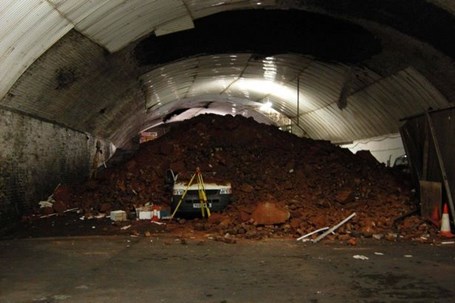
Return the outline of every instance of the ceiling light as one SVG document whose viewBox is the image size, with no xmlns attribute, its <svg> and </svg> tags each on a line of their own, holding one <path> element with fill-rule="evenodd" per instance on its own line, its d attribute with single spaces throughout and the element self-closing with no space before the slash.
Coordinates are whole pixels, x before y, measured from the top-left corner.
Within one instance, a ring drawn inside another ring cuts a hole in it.
<svg viewBox="0 0 455 303">
<path fill-rule="evenodd" d="M 270 101 L 266 101 L 268 102 L 262 104 L 260 108 L 261 111 L 269 111 L 272 107 L 272 103 Z"/>
</svg>

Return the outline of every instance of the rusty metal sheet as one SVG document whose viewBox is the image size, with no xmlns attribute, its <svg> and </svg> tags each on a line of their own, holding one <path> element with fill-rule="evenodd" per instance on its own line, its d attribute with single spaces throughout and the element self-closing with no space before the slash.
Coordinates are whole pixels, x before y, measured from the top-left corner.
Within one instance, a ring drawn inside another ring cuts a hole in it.
<svg viewBox="0 0 455 303">
<path fill-rule="evenodd" d="M 433 215 L 436 211 L 439 216 L 441 209 L 442 189 L 442 185 L 440 182 L 424 181 L 420 181 L 420 198 L 421 216 L 429 220 L 432 220 Z"/>
<path fill-rule="evenodd" d="M 444 181 L 444 187 L 441 194 L 442 203 L 449 203 L 451 215 L 451 221 L 453 222 L 455 217 L 455 213 L 453 205 L 455 182 L 455 163 L 452 159 L 455 149 L 455 141 L 453 140 L 455 133 L 455 123 L 453 122 L 455 113 L 455 107 L 451 107 L 445 109 L 428 112 L 428 114 L 431 118 L 434 135 L 425 130 L 428 122 L 424 114 L 419 115 L 407 118 L 405 123 L 401 129 L 403 140 L 408 154 L 415 180 L 429 181 L 442 183 Z M 416 183 L 416 187 L 420 189 L 420 185 Z M 435 148 L 437 144 L 439 151 Z"/>
</svg>

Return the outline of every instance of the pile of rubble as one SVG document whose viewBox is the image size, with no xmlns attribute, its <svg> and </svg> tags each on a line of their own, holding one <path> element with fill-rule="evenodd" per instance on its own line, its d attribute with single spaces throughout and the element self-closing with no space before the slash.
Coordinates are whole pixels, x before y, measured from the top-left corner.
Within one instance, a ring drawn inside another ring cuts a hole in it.
<svg viewBox="0 0 455 303">
<path fill-rule="evenodd" d="M 188 230 L 214 234 L 226 241 L 237 238 L 259 239 L 269 237 L 298 237 L 319 228 L 334 225 L 355 212 L 356 216 L 327 238 L 349 241 L 353 245 L 358 237 L 372 237 L 394 240 L 398 237 L 428 239 L 436 230 L 417 216 L 395 220 L 415 210 L 410 187 L 400 175 L 376 161 L 369 152 L 352 153 L 329 142 L 300 138 L 271 126 L 264 125 L 243 117 L 202 115 L 172 126 L 168 133 L 153 141 L 145 143 L 131 159 L 115 167 L 109 167 L 100 173 L 97 178 L 75 187 L 61 186 L 53 196 L 60 207 L 59 212 L 73 208 L 82 209 L 86 218 L 120 209 L 132 214 L 137 207 L 150 203 L 164 207 L 169 205 L 171 192 L 165 183 L 165 172 L 170 168 L 181 177 L 190 177 L 198 166 L 204 175 L 232 182 L 234 202 L 221 214 L 213 214 L 209 219 L 175 220 L 167 226 L 169 230 L 183 233 Z"/>
</svg>

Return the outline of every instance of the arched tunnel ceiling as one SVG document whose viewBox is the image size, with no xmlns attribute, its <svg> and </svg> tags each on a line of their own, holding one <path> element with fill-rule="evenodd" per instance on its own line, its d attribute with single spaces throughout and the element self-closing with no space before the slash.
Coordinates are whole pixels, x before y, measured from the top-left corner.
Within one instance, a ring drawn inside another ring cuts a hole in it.
<svg viewBox="0 0 455 303">
<path fill-rule="evenodd" d="M 0 9 L 0 107 L 112 140 L 118 145 L 124 145 L 139 131 L 162 120 L 176 109 L 201 106 L 213 100 L 255 110 L 258 102 L 272 101 L 273 108 L 294 120 L 310 137 L 335 141 L 348 141 L 398 131 L 399 119 L 428 109 L 450 106 L 455 98 L 455 45 L 452 37 L 455 32 L 455 2 L 439 0 L 412 0 L 401 3 L 386 0 L 318 1 L 251 1 L 233 0 L 229 1 L 161 0 L 156 1 L 124 0 L 77 1 L 73 0 L 3 0 Z M 299 106 L 297 106 L 297 78 L 299 83 Z"/>
<path fill-rule="evenodd" d="M 338 142 L 352 138 L 364 138 L 393 132 L 398 129 L 400 118 L 414 112 L 417 104 L 419 109 L 444 107 L 447 103 L 442 95 L 420 74 L 414 69 L 410 67 L 386 77 L 382 77 L 366 67 L 360 68 L 337 63 L 329 63 L 298 55 L 288 54 L 263 57 L 245 54 L 201 56 L 180 61 L 151 71 L 141 77 L 147 92 L 146 107 L 150 111 L 149 119 L 158 119 L 177 109 L 185 107 L 188 101 L 204 95 L 207 102 L 222 101 L 231 103 L 233 108 L 245 102 L 241 100 L 255 101 L 262 104 L 270 102 L 275 110 L 289 117 L 301 126 L 307 135 L 313 138 L 323 138 Z M 349 93 L 346 99 L 347 106 L 341 110 L 340 95 L 348 85 Z"/>
</svg>

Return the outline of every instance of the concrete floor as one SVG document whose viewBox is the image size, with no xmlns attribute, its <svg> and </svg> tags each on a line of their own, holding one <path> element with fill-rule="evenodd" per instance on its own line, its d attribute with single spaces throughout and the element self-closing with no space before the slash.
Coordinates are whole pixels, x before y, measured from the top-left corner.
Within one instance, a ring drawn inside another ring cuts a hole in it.
<svg viewBox="0 0 455 303">
<path fill-rule="evenodd" d="M 333 244 L 304 244 L 289 240 L 243 241 L 236 244 L 226 244 L 222 242 L 189 240 L 184 244 L 173 238 L 90 237 L 82 238 L 69 238 L 16 240 L 0 241 L 0 302 L 179 302 L 407 302 L 455 302 L 455 245 L 436 246 L 410 243 L 368 242 L 355 247 Z M 353 259 L 354 254 L 366 256 L 368 260 Z"/>
</svg>

